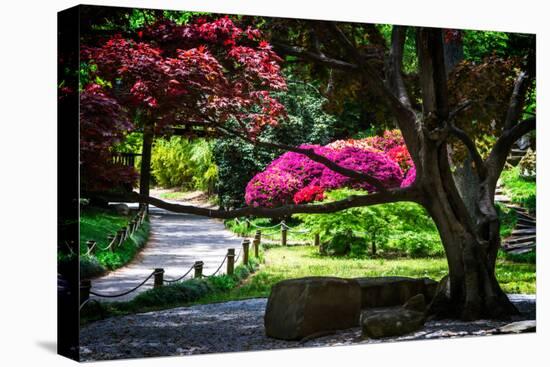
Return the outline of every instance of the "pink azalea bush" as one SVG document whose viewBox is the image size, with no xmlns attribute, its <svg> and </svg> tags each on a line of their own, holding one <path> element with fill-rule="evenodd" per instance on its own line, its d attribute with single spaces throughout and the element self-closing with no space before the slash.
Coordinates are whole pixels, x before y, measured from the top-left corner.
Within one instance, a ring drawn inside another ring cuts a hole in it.
<svg viewBox="0 0 550 367">
<path fill-rule="evenodd" d="M 278 167 L 273 167 L 259 173 L 252 178 L 247 185 L 245 193 L 245 199 L 247 204 L 255 207 L 259 206 L 266 207 L 273 207 L 290 204 L 295 192 L 302 188 L 302 184 L 293 174 Z"/>
<path fill-rule="evenodd" d="M 338 150 L 348 147 L 354 147 L 377 152 L 382 152 L 386 153 L 397 146 L 404 146 L 404 140 L 399 130 L 386 130 L 382 136 L 374 136 L 361 139 L 357 139 L 337 140 L 327 145 L 327 147 Z"/>
<path fill-rule="evenodd" d="M 388 158 L 382 154 L 353 147 L 348 147 L 331 152 L 326 156 L 343 167 L 355 170 L 372 176 L 380 180 L 385 187 L 399 187 L 403 178 L 403 174 L 398 164 Z M 329 169 L 325 169 L 322 174 L 320 180 L 321 186 L 326 189 L 334 189 L 344 187 L 348 187 L 358 189 L 365 189 L 372 193 L 376 189 L 364 181 L 359 182 L 349 177 L 340 174 Z"/>
<path fill-rule="evenodd" d="M 245 199 L 247 204 L 253 206 L 273 207 L 292 203 L 304 203 L 324 199 L 324 191 L 346 187 L 366 190 L 372 193 L 376 189 L 364 181 L 356 180 L 333 171 L 322 164 L 314 161 L 299 153 L 287 152 L 282 155 L 269 164 L 264 171 L 253 177 L 246 187 Z M 363 139 L 338 140 L 326 146 L 310 145 L 302 145 L 301 148 L 311 148 L 318 154 L 326 157 L 344 167 L 368 174 L 378 179 L 387 188 L 402 187 L 407 179 L 409 185 L 414 182 L 415 174 L 413 162 L 407 150 L 400 132 L 396 130 L 387 131 L 381 136 L 370 137 Z"/>
</svg>

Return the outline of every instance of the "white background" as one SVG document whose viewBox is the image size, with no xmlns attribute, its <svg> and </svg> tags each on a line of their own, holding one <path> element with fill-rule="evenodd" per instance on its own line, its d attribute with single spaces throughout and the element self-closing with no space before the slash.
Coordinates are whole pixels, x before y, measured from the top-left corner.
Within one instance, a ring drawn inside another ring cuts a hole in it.
<svg viewBox="0 0 550 367">
<path fill-rule="evenodd" d="M 56 322 L 56 12 L 78 3 L 71 1 L 47 1 L 37 2 L 14 0 L 3 2 L 0 20 L 0 151 L 0 280 L 0 364 L 4 366 L 20 366 L 69 365 L 74 363 L 55 354 Z M 548 261 L 547 196 L 543 188 L 548 186 L 546 160 L 548 156 L 545 139 L 549 139 L 547 118 L 548 68 L 549 13 L 544 7 L 545 1 L 472 1 L 468 0 L 452 1 L 358 1 L 338 0 L 329 2 L 297 0 L 254 1 L 250 0 L 230 1 L 207 0 L 197 1 L 87 1 L 88 4 L 134 6 L 307 18 L 497 30 L 531 32 L 537 33 L 538 76 L 538 223 L 538 331 L 536 335 L 503 336 L 345 347 L 240 353 L 103 362 L 101 366 L 161 366 L 202 365 L 247 366 L 341 365 L 390 366 L 394 365 L 457 366 L 472 365 L 531 366 L 548 365 L 548 328 L 548 272 L 543 265 Z"/>
</svg>

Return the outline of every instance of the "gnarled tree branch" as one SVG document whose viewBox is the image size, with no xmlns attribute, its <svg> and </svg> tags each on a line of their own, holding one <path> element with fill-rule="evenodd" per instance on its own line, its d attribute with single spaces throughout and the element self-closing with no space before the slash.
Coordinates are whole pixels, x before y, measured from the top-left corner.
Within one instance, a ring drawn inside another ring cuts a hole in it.
<svg viewBox="0 0 550 367">
<path fill-rule="evenodd" d="M 402 74 L 403 56 L 404 46 L 406 38 L 407 27 L 401 26 L 394 26 L 392 30 L 391 42 L 391 46 L 386 65 L 386 80 L 389 87 L 398 98 L 403 105 L 410 108 L 411 106 L 410 101 L 404 82 Z"/>
<path fill-rule="evenodd" d="M 215 218 L 228 219 L 247 216 L 266 217 L 274 218 L 287 216 L 300 213 L 314 214 L 331 213 L 354 207 L 360 207 L 402 201 L 407 201 L 418 202 L 419 195 L 414 185 L 403 189 L 398 189 L 366 195 L 350 196 L 345 199 L 327 203 L 317 204 L 308 204 L 288 205 L 274 208 L 254 207 L 247 207 L 231 210 L 210 209 L 194 206 L 171 203 L 149 196 L 141 196 L 136 192 L 127 195 L 105 194 L 97 195 L 107 201 L 133 202 L 146 203 L 173 212 L 200 215 Z"/>
<path fill-rule="evenodd" d="M 504 129 L 507 130 L 511 128 L 519 119 L 522 111 L 526 93 L 528 88 L 528 76 L 525 71 L 520 72 L 515 81 L 513 90 L 511 98 L 509 104 L 506 116 L 504 125 Z"/>
<path fill-rule="evenodd" d="M 360 67 L 359 69 L 363 75 L 368 85 L 374 93 L 380 96 L 394 115 L 405 140 L 410 153 L 417 165 L 420 164 L 418 157 L 419 142 L 415 124 L 416 120 L 415 112 L 408 106 L 402 103 L 398 96 L 396 96 L 373 67 L 364 61 L 364 57 L 354 45 L 349 40 L 336 23 L 332 22 L 328 24 L 336 38 L 341 43 L 344 48 Z"/>
<path fill-rule="evenodd" d="M 521 121 L 511 128 L 504 131 L 493 147 L 485 162 L 488 172 L 489 185 L 492 191 L 496 187 L 496 183 L 505 164 L 508 155 L 513 145 L 517 140 L 530 131 L 535 130 L 536 126 L 536 115 L 535 117 L 531 117 Z"/>
<path fill-rule="evenodd" d="M 299 57 L 303 59 L 323 64 L 330 67 L 339 69 L 350 70 L 357 70 L 358 66 L 355 64 L 329 57 L 323 54 L 310 51 L 300 47 L 287 45 L 277 41 L 272 41 L 271 43 L 275 48 L 278 53 L 290 55 Z"/>
<path fill-rule="evenodd" d="M 470 138 L 466 132 L 452 124 L 449 124 L 449 132 L 463 142 L 467 148 L 470 154 L 476 165 L 477 174 L 479 175 L 480 181 L 484 180 L 487 174 L 487 170 L 484 162 L 482 158 L 475 145 L 474 141 Z"/>
</svg>

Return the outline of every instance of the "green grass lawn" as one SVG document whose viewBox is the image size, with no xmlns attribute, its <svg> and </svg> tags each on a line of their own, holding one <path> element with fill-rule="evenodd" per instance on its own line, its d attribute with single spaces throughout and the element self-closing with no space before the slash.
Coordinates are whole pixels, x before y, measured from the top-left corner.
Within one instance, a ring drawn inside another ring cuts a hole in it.
<svg viewBox="0 0 550 367">
<path fill-rule="evenodd" d="M 286 279 L 310 276 L 364 277 L 369 276 L 394 276 L 427 277 L 438 280 L 447 273 L 446 260 L 442 258 L 406 259 L 366 259 L 332 258 L 319 255 L 317 248 L 310 246 L 291 246 L 287 247 L 273 247 L 261 250 L 259 259 L 251 258 L 250 267 L 238 266 L 233 276 L 224 275 L 197 280 L 193 279 L 146 291 L 129 302 L 119 302 L 91 305 L 91 309 L 86 309 L 81 321 L 85 323 L 106 317 L 178 307 L 259 297 L 268 297 L 272 286 L 276 283 Z M 535 263 L 517 263 L 499 258 L 497 268 L 497 276 L 505 292 L 535 294 Z"/>
<path fill-rule="evenodd" d="M 445 258 L 403 259 L 366 259 L 332 258 L 319 255 L 317 249 L 312 246 L 295 246 L 291 247 L 274 247 L 264 252 L 265 262 L 258 270 L 240 286 L 224 293 L 214 294 L 200 302 L 209 302 L 268 296 L 272 285 L 284 279 L 312 276 L 361 277 L 372 276 L 394 276 L 427 277 L 438 280 L 448 272 Z M 515 263 L 507 260 L 499 259 L 497 267 L 497 278 L 506 293 L 535 293 L 536 284 L 535 264 L 523 263 Z"/>
<path fill-rule="evenodd" d="M 179 191 L 175 191 L 173 192 L 165 192 L 160 194 L 160 196 L 162 199 L 173 200 L 180 200 L 185 199 L 188 194 L 187 192 Z"/>
<path fill-rule="evenodd" d="M 519 172 L 519 167 L 516 166 L 508 170 L 503 171 L 501 175 L 501 180 L 504 187 L 504 191 L 508 194 L 512 202 L 524 206 L 531 212 L 536 209 L 536 182 L 534 181 L 526 180 L 520 177 Z"/>
<path fill-rule="evenodd" d="M 97 242 L 99 246 L 104 248 L 108 245 L 107 234 L 113 234 L 122 227 L 126 226 L 130 218 L 129 216 L 120 215 L 110 211 L 98 208 L 89 208 L 80 212 L 80 243 L 81 253 L 87 251 L 86 241 L 93 240 Z"/>
</svg>

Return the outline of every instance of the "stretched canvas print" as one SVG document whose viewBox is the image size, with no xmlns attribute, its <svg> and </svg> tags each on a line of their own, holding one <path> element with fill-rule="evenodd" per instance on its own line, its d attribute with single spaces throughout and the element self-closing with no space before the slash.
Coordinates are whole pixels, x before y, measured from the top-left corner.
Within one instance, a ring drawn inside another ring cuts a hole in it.
<svg viewBox="0 0 550 367">
<path fill-rule="evenodd" d="M 58 281 L 59 354 L 82 361 L 325 346 L 535 332 L 536 164 L 535 35 L 500 32 L 190 12 L 81 5 L 58 13 L 59 192 Z"/>
</svg>

